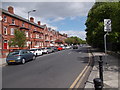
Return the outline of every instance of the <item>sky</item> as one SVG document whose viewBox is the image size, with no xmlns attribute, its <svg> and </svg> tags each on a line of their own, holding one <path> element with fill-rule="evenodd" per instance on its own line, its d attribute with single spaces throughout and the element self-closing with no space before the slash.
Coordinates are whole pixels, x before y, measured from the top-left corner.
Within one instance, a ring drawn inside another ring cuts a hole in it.
<svg viewBox="0 0 120 90">
<path fill-rule="evenodd" d="M 38 22 L 36 21 L 41 21 L 41 24 L 46 24 L 47 26 L 52 28 L 61 33 L 65 33 L 69 35 L 67 36 L 77 36 L 84 40 L 85 40 L 86 36 L 85 28 L 86 29 L 85 23 L 87 18 L 87 14 L 94 4 L 94 2 L 2 2 L 2 8 L 6 10 L 7 10 L 8 6 L 13 6 L 14 8 L 14 13 L 22 17 L 27 19 L 28 17 L 28 11 L 35 10 L 36 10 L 36 12 L 32 12 L 30 13 L 30 17 L 34 17 L 36 23 Z"/>
</svg>

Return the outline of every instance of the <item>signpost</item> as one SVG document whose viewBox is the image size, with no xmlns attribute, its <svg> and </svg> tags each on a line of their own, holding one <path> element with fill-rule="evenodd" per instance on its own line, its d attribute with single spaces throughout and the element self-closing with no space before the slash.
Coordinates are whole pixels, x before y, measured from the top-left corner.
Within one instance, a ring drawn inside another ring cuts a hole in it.
<svg viewBox="0 0 120 90">
<path fill-rule="evenodd" d="M 94 81 L 94 84 L 95 90 L 102 90 L 102 89 L 104 85 L 103 84 L 103 63 L 102 56 L 98 56 L 100 57 L 99 64 L 99 78 L 96 78 L 92 81 Z M 107 33 L 104 35 L 104 39 L 105 51 L 105 58 L 107 53 L 106 40 L 106 36 L 109 35 L 108 32 L 111 32 L 111 19 L 104 19 L 104 31 Z M 107 62 L 106 63 L 107 65 Z"/>
<path fill-rule="evenodd" d="M 106 36 L 110 34 L 107 33 L 113 31 L 112 30 L 111 27 L 111 19 L 104 19 L 104 30 L 106 33 L 104 36 L 104 40 L 105 50 L 105 55 L 107 53 L 106 40 Z"/>
</svg>

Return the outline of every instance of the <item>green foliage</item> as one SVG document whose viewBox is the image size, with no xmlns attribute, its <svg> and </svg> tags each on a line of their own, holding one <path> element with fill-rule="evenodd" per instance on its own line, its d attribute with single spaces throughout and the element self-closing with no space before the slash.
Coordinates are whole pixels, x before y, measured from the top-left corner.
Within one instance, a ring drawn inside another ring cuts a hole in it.
<svg viewBox="0 0 120 90">
<path fill-rule="evenodd" d="M 16 29 L 14 33 L 14 38 L 11 38 L 9 42 L 9 46 L 12 47 L 10 46 L 15 46 L 13 47 L 18 46 L 19 48 L 23 48 L 25 46 L 26 40 L 26 36 L 24 32 Z"/>
<path fill-rule="evenodd" d="M 79 38 L 75 36 L 76 37 L 71 36 L 73 37 L 70 37 L 66 39 L 65 40 L 66 43 L 71 45 L 72 44 L 76 45 L 77 44 L 85 44 L 86 42 L 86 41 Z"/>
<path fill-rule="evenodd" d="M 104 19 L 111 19 L 112 23 L 112 32 L 109 33 L 109 37 L 108 35 L 107 38 L 108 36 L 107 41 L 110 45 L 113 45 L 114 48 L 114 46 L 118 49 L 112 48 L 112 47 L 109 49 L 113 50 L 117 51 L 116 50 L 120 51 L 119 44 L 120 46 L 120 2 L 96 2 L 92 8 L 90 10 L 88 14 L 88 17 L 85 24 L 87 28 L 86 29 L 87 40 L 88 44 L 93 45 L 91 46 L 99 48 L 104 49 L 104 33 L 105 35 L 104 28 Z"/>
</svg>

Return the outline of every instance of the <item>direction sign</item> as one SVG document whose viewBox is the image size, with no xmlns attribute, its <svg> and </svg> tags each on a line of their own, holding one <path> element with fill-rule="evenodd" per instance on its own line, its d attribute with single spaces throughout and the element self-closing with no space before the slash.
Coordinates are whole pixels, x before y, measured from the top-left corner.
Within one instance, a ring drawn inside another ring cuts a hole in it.
<svg viewBox="0 0 120 90">
<path fill-rule="evenodd" d="M 111 19 L 104 19 L 104 31 L 107 32 L 111 32 Z"/>
</svg>

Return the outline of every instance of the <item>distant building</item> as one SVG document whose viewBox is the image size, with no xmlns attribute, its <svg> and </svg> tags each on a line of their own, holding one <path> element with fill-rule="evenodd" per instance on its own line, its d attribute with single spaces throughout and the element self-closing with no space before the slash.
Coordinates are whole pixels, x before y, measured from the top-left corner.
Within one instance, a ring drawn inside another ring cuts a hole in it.
<svg viewBox="0 0 120 90">
<path fill-rule="evenodd" d="M 59 39 L 63 41 L 64 43 L 64 39 L 68 38 L 67 37 L 67 34 L 60 34 L 60 33 L 56 31 L 51 28 L 49 28 L 45 25 L 41 25 L 41 23 L 39 20 L 37 24 L 34 22 L 34 18 L 32 17 L 30 17 L 30 20 L 24 18 L 15 14 L 14 13 L 14 9 L 11 5 L 10 7 L 9 5 L 8 10 L 9 11 L 2 9 L 2 19 L 1 23 L 2 29 L 0 29 L 1 30 L 2 30 L 0 34 L 1 39 L 0 39 L 2 43 L 0 46 L 2 51 L 2 53 L 9 51 L 11 49 L 18 49 L 18 47 L 9 47 L 8 43 L 10 39 L 14 37 L 14 33 L 15 29 L 19 29 L 20 30 L 25 31 L 26 36 L 27 40 L 25 49 L 33 48 L 37 48 L 53 46 L 58 46 L 57 42 L 56 44 L 55 41 L 55 40 Z"/>
</svg>

